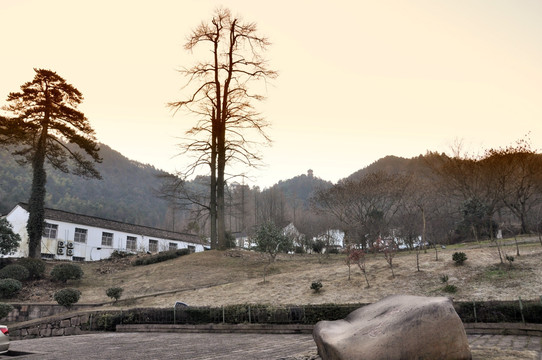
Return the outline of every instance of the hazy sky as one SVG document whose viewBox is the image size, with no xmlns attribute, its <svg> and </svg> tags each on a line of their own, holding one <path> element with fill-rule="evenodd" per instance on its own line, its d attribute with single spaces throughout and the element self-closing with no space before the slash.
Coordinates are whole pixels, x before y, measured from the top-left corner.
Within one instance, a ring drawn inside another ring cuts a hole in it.
<svg viewBox="0 0 542 360">
<path fill-rule="evenodd" d="M 182 113 L 172 114 L 165 103 L 181 99 L 184 80 L 175 70 L 199 60 L 182 48 L 187 36 L 201 21 L 210 19 L 216 7 L 222 5 L 245 20 L 258 23 L 259 32 L 273 43 L 267 54 L 270 64 L 281 75 L 267 87 L 268 100 L 257 107 L 273 125 L 268 132 L 274 145 L 264 151 L 265 168 L 250 173 L 261 187 L 305 173 L 310 167 L 316 176 L 335 182 L 387 155 L 411 157 L 430 151 L 446 152 L 459 139 L 472 151 L 511 144 L 529 132 L 533 147 L 542 149 L 542 0 L 369 1 L 247 0 L 230 1 L 178 0 L 174 1 L 56 0 L 0 0 L 0 105 L 5 104 L 6 95 L 34 77 L 33 67 L 54 70 L 81 91 L 85 98 L 81 108 L 93 126 L 99 140 L 130 158 L 172 172 L 183 167 L 183 159 L 177 157 L 179 139 L 194 122 Z"/>
</svg>

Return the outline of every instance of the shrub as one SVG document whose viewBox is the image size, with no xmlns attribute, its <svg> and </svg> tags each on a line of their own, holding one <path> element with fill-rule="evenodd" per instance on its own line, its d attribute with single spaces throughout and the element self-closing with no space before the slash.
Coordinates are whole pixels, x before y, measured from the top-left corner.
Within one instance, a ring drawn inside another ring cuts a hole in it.
<svg viewBox="0 0 542 360">
<path fill-rule="evenodd" d="M 451 284 L 447 284 L 443 289 L 444 292 L 451 293 L 456 293 L 458 289 L 457 288 L 456 286 Z"/>
<path fill-rule="evenodd" d="M 0 282 L 0 296 L 3 298 L 8 298 L 12 297 L 21 290 L 23 284 L 19 281 L 14 279 L 1 279 Z"/>
<path fill-rule="evenodd" d="M 510 255 L 506 255 L 505 258 L 507 260 L 509 264 L 509 268 L 513 267 L 512 266 L 512 262 L 514 261 L 514 257 Z"/>
<path fill-rule="evenodd" d="M 319 292 L 323 285 L 322 284 L 320 281 L 314 281 L 316 282 L 312 282 L 311 287 L 311 288 L 315 293 Z"/>
<path fill-rule="evenodd" d="M 467 260 L 467 256 L 466 255 L 464 252 L 455 252 L 452 256 L 453 261 L 457 264 L 455 265 L 463 265 L 463 263 Z"/>
<path fill-rule="evenodd" d="M 23 266 L 22 265 L 14 264 L 10 264 L 1 269 L 0 270 L 0 278 L 4 279 L 11 278 L 9 279 L 14 279 L 20 281 L 24 281 L 28 279 L 30 275 L 29 271 Z"/>
<path fill-rule="evenodd" d="M 312 248 L 313 252 L 318 253 L 318 254 L 322 253 L 323 249 L 325 248 L 325 244 L 324 241 L 320 240 L 317 240 L 312 244 Z"/>
<path fill-rule="evenodd" d="M 296 246 L 294 250 L 295 253 L 297 254 L 301 254 L 305 253 L 305 249 L 301 246 Z"/>
<path fill-rule="evenodd" d="M 71 306 L 79 301 L 81 293 L 79 290 L 71 288 L 66 288 L 58 291 L 54 294 L 54 299 L 58 304 L 67 308 L 70 308 Z"/>
<path fill-rule="evenodd" d="M 111 287 L 113 288 L 108 288 L 106 291 L 106 295 L 109 297 L 114 299 L 116 303 L 121 296 L 123 291 L 123 288 L 119 287 Z"/>
<path fill-rule="evenodd" d="M 13 306 L 4 303 L 0 303 L 0 319 L 2 319 L 6 317 L 13 309 Z"/>
<path fill-rule="evenodd" d="M 111 255 L 110 258 L 113 259 L 120 259 L 125 258 L 131 256 L 135 255 L 134 254 L 124 251 L 114 250 Z"/>
<path fill-rule="evenodd" d="M 40 279 L 44 277 L 45 269 L 45 263 L 42 259 L 26 258 L 22 258 L 17 261 L 17 264 L 23 266 L 28 270 L 29 274 L 29 279 Z"/>
<path fill-rule="evenodd" d="M 442 283 L 447 283 L 449 279 L 448 275 L 442 275 L 441 274 L 440 279 Z"/>
<path fill-rule="evenodd" d="M 66 264 L 61 264 L 57 265 L 53 268 L 51 272 L 51 276 L 54 281 L 58 281 L 64 283 L 71 279 L 76 280 L 81 279 L 83 275 L 83 270 L 79 265 L 68 263 L 64 263 Z"/>
</svg>

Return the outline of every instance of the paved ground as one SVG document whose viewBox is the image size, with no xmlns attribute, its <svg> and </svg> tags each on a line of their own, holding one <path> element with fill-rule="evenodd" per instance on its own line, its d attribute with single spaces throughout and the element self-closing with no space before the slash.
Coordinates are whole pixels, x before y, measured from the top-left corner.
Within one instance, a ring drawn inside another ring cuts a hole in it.
<svg viewBox="0 0 542 360">
<path fill-rule="evenodd" d="M 188 359 L 201 360 L 205 359 L 238 360 L 262 359 L 271 360 L 310 359 L 316 356 L 316 347 L 311 335 L 271 335 L 249 334 L 218 334 L 202 333 L 198 334 L 174 333 L 94 333 L 84 335 L 12 341 L 9 354 L 1 355 L 0 359 L 38 359 L 42 360 L 55 359 L 157 359 L 161 360 L 174 359 Z M 531 352 L 536 360 L 542 360 L 542 338 L 522 336 L 478 335 L 468 335 L 472 349 L 490 347 Z"/>
</svg>

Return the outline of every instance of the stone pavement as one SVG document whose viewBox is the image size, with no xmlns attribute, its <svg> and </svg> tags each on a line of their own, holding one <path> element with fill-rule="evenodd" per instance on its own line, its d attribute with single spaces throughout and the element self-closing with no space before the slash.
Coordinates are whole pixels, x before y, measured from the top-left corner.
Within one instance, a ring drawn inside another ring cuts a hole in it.
<svg viewBox="0 0 542 360">
<path fill-rule="evenodd" d="M 280 335 L 268 334 L 243 334 L 235 333 L 223 334 L 201 333 L 92 333 L 75 336 L 68 336 L 12 341 L 9 354 L 0 355 L 0 359 L 38 359 L 42 360 L 63 359 L 117 359 L 121 360 L 136 359 L 157 359 L 161 360 L 178 359 L 210 360 L 214 359 L 229 360 L 248 360 L 252 359 L 263 360 L 284 360 L 319 359 L 316 354 L 316 347 L 311 334 L 284 334 Z M 472 350 L 488 347 L 522 351 L 534 356 L 535 360 L 542 360 L 542 338 L 530 336 L 476 335 L 468 335 Z"/>
</svg>

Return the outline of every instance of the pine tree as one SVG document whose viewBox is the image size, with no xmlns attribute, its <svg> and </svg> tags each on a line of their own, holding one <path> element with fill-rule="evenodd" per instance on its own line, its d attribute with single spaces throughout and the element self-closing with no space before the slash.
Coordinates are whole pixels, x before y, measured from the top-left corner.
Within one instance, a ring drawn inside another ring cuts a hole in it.
<svg viewBox="0 0 542 360">
<path fill-rule="evenodd" d="M 75 87 L 68 83 L 54 71 L 42 69 L 34 69 L 36 74 L 33 80 L 22 85 L 20 92 L 10 93 L 7 98 L 8 105 L 3 109 L 12 115 L 8 117 L 0 117 L 0 144 L 5 145 L 14 145 L 13 155 L 17 157 L 20 164 L 31 164 L 33 172 L 32 186 L 29 202 L 29 218 L 27 226 L 29 245 L 29 257 L 36 258 L 41 257 L 41 240 L 44 223 L 44 210 L 46 175 L 44 166 L 46 161 L 55 168 L 65 173 L 71 172 L 78 175 L 90 178 L 101 178 L 94 166 L 94 162 L 101 162 L 98 145 L 93 130 L 84 114 L 76 109 L 84 97 Z M 87 156 L 77 150 L 78 146 Z"/>
</svg>

